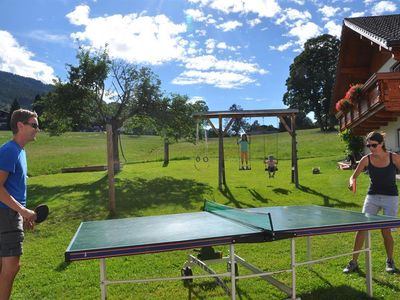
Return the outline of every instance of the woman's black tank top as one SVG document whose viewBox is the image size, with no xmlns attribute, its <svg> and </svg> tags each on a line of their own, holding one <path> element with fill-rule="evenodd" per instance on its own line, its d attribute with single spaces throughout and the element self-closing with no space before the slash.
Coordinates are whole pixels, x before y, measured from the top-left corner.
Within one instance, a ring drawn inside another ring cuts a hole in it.
<svg viewBox="0 0 400 300">
<path fill-rule="evenodd" d="M 368 167 L 367 167 L 370 178 L 370 186 L 369 184 L 368 194 L 375 195 L 373 194 L 390 195 L 394 196 L 398 195 L 398 191 L 396 183 L 396 167 L 392 160 L 392 153 L 389 153 L 390 159 L 388 166 L 382 168 L 373 166 L 370 159 L 370 155 L 368 155 Z"/>
</svg>

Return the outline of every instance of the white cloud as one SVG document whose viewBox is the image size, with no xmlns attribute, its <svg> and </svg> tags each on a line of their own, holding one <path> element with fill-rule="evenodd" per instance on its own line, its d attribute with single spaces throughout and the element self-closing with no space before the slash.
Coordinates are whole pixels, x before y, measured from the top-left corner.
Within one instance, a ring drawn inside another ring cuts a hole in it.
<svg viewBox="0 0 400 300">
<path fill-rule="evenodd" d="M 212 39 L 207 39 L 205 42 L 206 49 L 206 53 L 210 54 L 213 53 L 214 50 L 216 46 L 216 40 Z"/>
<path fill-rule="evenodd" d="M 30 77 L 41 81 L 45 83 L 52 83 L 52 81 L 55 77 L 53 68 L 49 66 L 42 62 L 37 61 L 33 59 L 34 55 L 33 53 L 18 44 L 18 43 L 14 38 L 9 32 L 0 30 L 0 70 L 17 74 L 21 76 Z"/>
<path fill-rule="evenodd" d="M 335 7 L 324 5 L 323 7 L 318 9 L 318 11 L 322 13 L 324 15 L 324 19 L 328 19 L 334 16 L 340 9 L 339 7 Z"/>
<path fill-rule="evenodd" d="M 202 101 L 206 102 L 204 98 L 205 97 L 199 96 L 194 96 L 190 98 L 188 102 L 193 104 L 197 102 Z"/>
<path fill-rule="evenodd" d="M 371 11 L 373 15 L 380 15 L 386 12 L 395 12 L 397 8 L 395 3 L 394 3 L 391 1 L 380 1 L 372 7 Z"/>
<path fill-rule="evenodd" d="M 281 52 L 286 50 L 294 44 L 290 41 L 286 43 L 278 46 L 277 47 L 275 46 L 269 46 L 270 50 L 276 50 Z"/>
<path fill-rule="evenodd" d="M 268 17 L 266 18 L 274 17 L 281 9 L 277 0 L 251 0 L 247 1 L 239 0 L 188 0 L 192 3 L 199 4 L 203 6 L 207 5 L 212 8 L 223 12 L 227 14 L 232 13 L 242 13 L 244 14 L 253 13 L 258 15 L 258 17 Z"/>
<path fill-rule="evenodd" d="M 219 42 L 216 46 L 216 48 L 221 49 L 226 49 L 232 51 L 236 51 L 236 47 L 227 45 L 225 42 Z"/>
<path fill-rule="evenodd" d="M 218 29 L 222 29 L 222 31 L 227 32 L 227 31 L 231 31 L 237 28 L 237 27 L 241 27 L 243 25 L 242 23 L 235 20 L 236 21 L 230 21 L 220 24 L 216 26 Z"/>
<path fill-rule="evenodd" d="M 75 25 L 87 25 L 89 22 L 89 14 L 90 10 L 89 6 L 85 5 L 80 5 L 74 8 L 76 9 L 72 12 L 66 15 L 70 22 L 71 23 Z"/>
<path fill-rule="evenodd" d="M 185 71 L 172 81 L 172 83 L 180 85 L 206 84 L 221 88 L 238 88 L 244 85 L 249 84 L 256 81 L 247 75 L 233 72 L 211 71 L 206 72 L 202 71 L 193 70 L 189 70 Z"/>
<path fill-rule="evenodd" d="M 197 9 L 188 9 L 184 11 L 185 14 L 190 17 L 193 18 L 194 21 L 198 21 L 201 22 L 205 20 L 206 20 L 206 18 L 204 14 L 201 10 Z"/>
<path fill-rule="evenodd" d="M 206 30 L 202 29 L 199 29 L 194 32 L 199 36 L 205 36 L 207 34 Z"/>
<path fill-rule="evenodd" d="M 295 37 L 299 40 L 296 43 L 302 47 L 303 47 L 304 43 L 309 39 L 317 36 L 321 34 L 321 31 L 318 25 L 312 22 L 303 23 L 302 21 L 297 21 L 293 28 L 291 28 L 287 35 Z"/>
<path fill-rule="evenodd" d="M 304 22 L 308 20 L 312 17 L 310 13 L 307 11 L 302 12 L 296 9 L 291 8 L 287 8 L 289 9 L 286 9 L 282 12 L 280 17 L 277 19 L 276 24 L 280 25 L 278 24 L 284 23 L 288 26 L 291 26 L 291 24 L 287 22 L 287 20 L 292 21 L 299 20 L 303 20 Z"/>
<path fill-rule="evenodd" d="M 337 24 L 333 21 L 330 21 L 325 24 L 324 28 L 327 29 L 327 30 L 329 34 L 337 37 L 340 38 L 341 34 L 342 26 Z"/>
<path fill-rule="evenodd" d="M 191 58 L 185 60 L 186 64 L 185 66 L 187 69 L 202 70 L 215 70 L 220 71 L 239 72 L 265 74 L 268 72 L 261 68 L 257 64 L 238 61 L 232 60 L 218 60 L 215 56 L 211 55 L 205 55 Z"/>
<path fill-rule="evenodd" d="M 303 0 L 290 0 L 293 2 L 299 5 L 304 5 L 305 3 L 305 1 Z"/>
<path fill-rule="evenodd" d="M 354 12 L 348 17 L 352 18 L 359 17 L 363 17 L 365 14 L 365 12 Z"/>
<path fill-rule="evenodd" d="M 373 4 L 372 3 L 376 0 L 364 0 L 364 4 L 367 5 Z"/>
<path fill-rule="evenodd" d="M 90 8 L 85 5 L 80 5 L 72 12 L 66 16 L 72 24 L 85 26 L 83 31 L 72 33 L 71 37 L 81 42 L 85 42 L 90 46 L 96 49 L 103 47 L 108 43 L 108 49 L 111 57 L 118 58 L 134 63 L 160 64 L 164 62 L 183 58 L 190 43 L 179 35 L 185 32 L 187 28 L 185 24 L 175 24 L 166 15 L 159 15 L 152 17 L 135 14 L 104 16 L 105 17 L 89 18 Z"/>
<path fill-rule="evenodd" d="M 251 74 L 258 74 L 263 75 L 267 73 L 267 71 L 259 67 L 257 64 L 231 60 L 218 60 L 214 55 L 205 55 L 187 59 L 186 58 L 185 65 L 186 70 L 173 80 L 174 84 L 184 85 L 195 84 L 206 84 L 221 88 L 238 88 L 250 83 L 254 83 L 255 79 L 251 78 Z"/>
<path fill-rule="evenodd" d="M 254 18 L 256 19 L 248 20 L 247 23 L 251 26 L 249 27 L 253 27 L 261 23 L 261 20 L 258 18 Z"/>
</svg>

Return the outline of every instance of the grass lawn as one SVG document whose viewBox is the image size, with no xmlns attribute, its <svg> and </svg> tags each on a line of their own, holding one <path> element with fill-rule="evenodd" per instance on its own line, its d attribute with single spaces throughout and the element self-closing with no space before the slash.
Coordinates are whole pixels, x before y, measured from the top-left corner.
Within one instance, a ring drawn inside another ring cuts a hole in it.
<svg viewBox="0 0 400 300">
<path fill-rule="evenodd" d="M 193 157 L 197 154 L 205 154 L 205 145 L 196 146 L 186 143 L 172 144 L 170 151 L 172 160 L 166 168 L 161 165 L 163 146 L 159 137 L 123 137 L 122 142 L 127 163 L 116 177 L 117 218 L 200 211 L 205 198 L 236 207 L 253 207 L 312 204 L 329 206 L 350 210 L 360 211 L 368 184 L 369 178 L 363 174 L 358 181 L 358 194 L 347 192 L 347 180 L 351 173 L 336 169 L 336 161 L 343 158 L 343 146 L 336 133 L 322 134 L 315 130 L 298 131 L 299 171 L 300 188 L 296 189 L 290 182 L 290 135 L 281 132 L 277 140 L 275 135 L 253 137 L 251 146 L 252 171 L 238 171 L 238 150 L 234 139 L 225 139 L 226 172 L 227 188 L 221 191 L 217 188 L 217 140 L 211 139 L 208 146 L 209 164 L 201 163 L 195 169 Z M 101 133 L 70 133 L 59 137 L 49 137 L 42 133 L 36 142 L 27 146 L 29 170 L 28 202 L 30 207 L 43 203 L 49 204 L 51 212 L 48 220 L 27 233 L 21 270 L 15 282 L 12 299 L 99 299 L 99 260 L 64 263 L 64 252 L 80 223 L 87 220 L 100 220 L 109 218 L 107 207 L 108 196 L 106 172 L 60 174 L 60 168 L 65 167 L 105 164 L 105 136 Z M 362 272 L 345 276 L 341 271 L 349 259 L 345 257 L 314 265 L 311 269 L 304 267 L 298 268 L 297 292 L 300 299 L 366 299 L 363 254 L 360 258 Z M 177 277 L 189 251 L 185 250 L 158 254 L 112 258 L 107 261 L 107 270 L 110 280 L 168 276 Z M 108 286 L 109 299 L 188 299 L 188 291 L 180 281 L 133 284 Z M 271 243 L 236 245 L 237 254 L 259 267 L 268 270 L 288 268 L 290 261 L 290 241 L 285 240 Z M 400 299 L 400 274 L 389 275 L 384 272 L 385 255 L 380 232 L 372 233 L 373 261 L 373 286 L 376 299 Z M 313 256 L 318 257 L 351 251 L 354 233 L 334 235 L 313 237 Z M 286 295 L 259 279 L 247 279 L 238 281 L 238 299 L 285 299 Z M 211 279 L 194 280 L 192 299 L 228 299 Z M 275 178 L 269 180 L 264 172 L 263 158 L 265 154 L 273 154 L 279 158 L 279 170 Z M 305 239 L 298 238 L 297 243 L 297 259 L 306 259 Z M 396 260 L 400 265 L 398 232 L 394 232 Z M 289 284 L 291 274 L 280 274 L 277 278 Z M 0 142 L 7 140 L 11 135 L 6 132 L 0 132 Z M 313 167 L 321 167 L 321 174 L 313 175 L 311 171 Z M 228 251 L 228 247 L 218 247 L 225 255 Z M 226 267 L 221 265 L 216 268 L 221 271 Z"/>
</svg>

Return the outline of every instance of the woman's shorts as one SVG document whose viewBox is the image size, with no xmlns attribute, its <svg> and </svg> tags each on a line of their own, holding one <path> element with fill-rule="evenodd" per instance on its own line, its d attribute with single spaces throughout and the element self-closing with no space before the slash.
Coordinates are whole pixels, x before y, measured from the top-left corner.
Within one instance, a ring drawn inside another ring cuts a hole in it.
<svg viewBox="0 0 400 300">
<path fill-rule="evenodd" d="M 378 194 L 372 195 L 367 194 L 362 211 L 364 213 L 373 215 L 377 215 L 382 208 L 384 215 L 389 216 L 397 217 L 398 209 L 398 196 L 382 195 Z"/>
<path fill-rule="evenodd" d="M 22 246 L 24 238 L 23 223 L 22 217 L 19 213 L 11 209 L 7 208 L 0 208 L 0 257 L 17 256 L 21 256 L 23 251 L 22 250 Z"/>
</svg>

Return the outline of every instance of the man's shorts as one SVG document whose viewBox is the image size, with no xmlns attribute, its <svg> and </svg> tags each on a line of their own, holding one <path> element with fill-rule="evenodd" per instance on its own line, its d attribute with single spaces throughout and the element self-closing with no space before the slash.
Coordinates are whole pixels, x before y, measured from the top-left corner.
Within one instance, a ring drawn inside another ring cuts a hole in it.
<svg viewBox="0 0 400 300">
<path fill-rule="evenodd" d="M 23 251 L 22 250 L 22 246 L 24 238 L 23 221 L 21 215 L 17 212 L 11 209 L 7 208 L 0 208 L 0 257 L 15 256 L 21 256 Z"/>
</svg>

